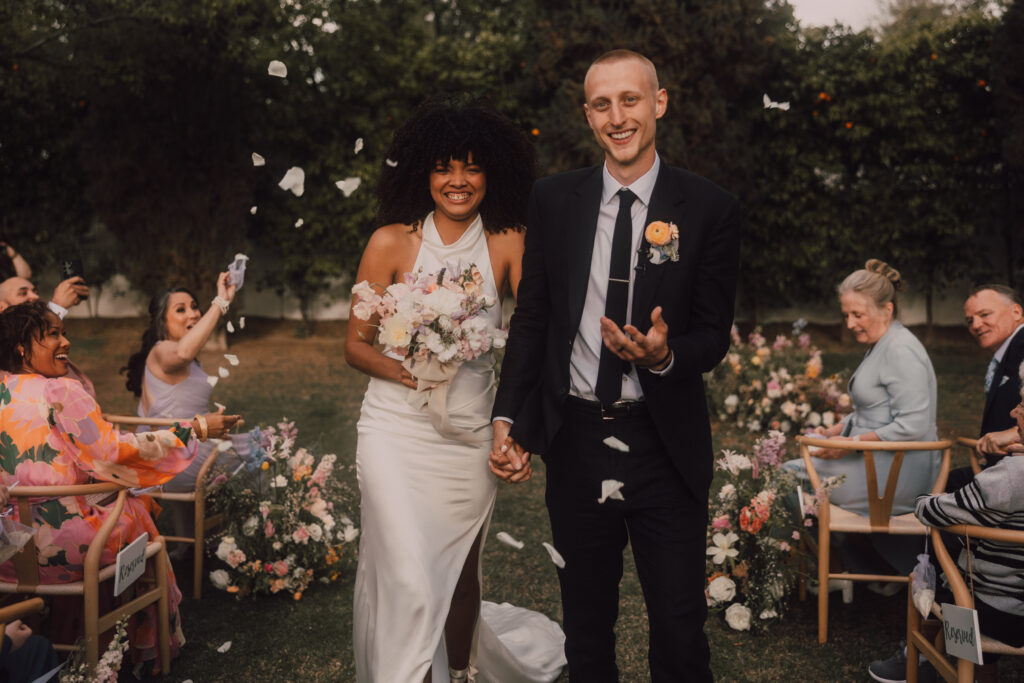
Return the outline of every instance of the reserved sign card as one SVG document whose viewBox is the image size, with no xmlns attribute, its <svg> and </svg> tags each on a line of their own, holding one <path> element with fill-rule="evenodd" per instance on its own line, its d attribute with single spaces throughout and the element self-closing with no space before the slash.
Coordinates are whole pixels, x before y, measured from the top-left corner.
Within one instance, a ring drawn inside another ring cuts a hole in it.
<svg viewBox="0 0 1024 683">
<path fill-rule="evenodd" d="M 145 552 L 148 541 L 148 531 L 124 548 L 117 554 L 114 592 L 115 596 L 119 595 L 141 576 L 144 572 L 145 566 Z"/>
<path fill-rule="evenodd" d="M 948 653 L 959 658 L 965 659 L 979 665 L 983 664 L 980 633 L 978 622 L 977 610 L 959 607 L 953 604 L 942 603 L 941 607 L 943 620 L 945 648 Z"/>
</svg>

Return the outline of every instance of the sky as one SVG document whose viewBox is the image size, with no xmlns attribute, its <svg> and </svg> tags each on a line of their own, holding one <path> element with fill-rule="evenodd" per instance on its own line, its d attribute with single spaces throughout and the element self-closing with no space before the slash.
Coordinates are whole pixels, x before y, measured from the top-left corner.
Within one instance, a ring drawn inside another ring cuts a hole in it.
<svg viewBox="0 0 1024 683">
<path fill-rule="evenodd" d="M 802 25 L 832 25 L 836 20 L 856 30 L 864 29 L 879 13 L 879 8 L 877 0 L 789 0 L 789 4 L 793 6 L 795 15 Z"/>
</svg>

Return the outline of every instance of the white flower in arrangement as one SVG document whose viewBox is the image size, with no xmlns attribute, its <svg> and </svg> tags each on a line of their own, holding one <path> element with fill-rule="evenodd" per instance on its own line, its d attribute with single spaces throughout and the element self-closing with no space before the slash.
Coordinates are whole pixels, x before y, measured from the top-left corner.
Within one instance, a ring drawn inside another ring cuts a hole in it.
<svg viewBox="0 0 1024 683">
<path fill-rule="evenodd" d="M 314 523 L 308 526 L 308 530 L 311 537 L 313 541 L 318 542 L 323 538 L 323 530 L 320 525 Z"/>
<path fill-rule="evenodd" d="M 227 562 L 229 554 L 238 548 L 233 537 L 229 536 L 226 536 L 221 539 L 215 554 L 218 559 Z"/>
<path fill-rule="evenodd" d="M 719 469 L 728 470 L 731 474 L 736 475 L 741 471 L 751 469 L 752 463 L 748 457 L 731 450 L 724 450 L 721 457 L 718 462 Z"/>
<path fill-rule="evenodd" d="M 748 430 L 752 432 L 759 432 L 762 430 L 761 421 L 754 419 L 748 421 L 746 425 Z"/>
<path fill-rule="evenodd" d="M 282 475 L 277 475 L 271 483 L 271 486 L 277 488 L 283 488 L 287 487 L 287 479 Z"/>
<path fill-rule="evenodd" d="M 718 496 L 721 501 L 726 501 L 732 498 L 736 494 L 736 490 L 734 485 L 730 483 L 727 483 L 720 488 Z"/>
<path fill-rule="evenodd" d="M 780 407 L 783 414 L 787 417 L 792 418 L 796 417 L 797 410 L 797 406 L 794 402 L 787 400 Z"/>
<path fill-rule="evenodd" d="M 831 427 L 835 422 L 835 414 L 831 411 L 825 411 L 822 415 L 822 424 L 826 427 Z"/>
<path fill-rule="evenodd" d="M 850 407 L 851 403 L 851 399 L 848 393 L 843 393 L 838 397 L 837 401 L 837 405 L 841 408 L 846 408 Z"/>
<path fill-rule="evenodd" d="M 738 554 L 738 550 L 731 546 L 740 538 L 736 533 L 731 531 L 726 534 L 719 532 L 714 534 L 712 538 L 712 545 L 707 548 L 706 554 L 712 556 L 712 560 L 714 564 L 723 564 L 727 558 L 735 558 Z"/>
<path fill-rule="evenodd" d="M 461 300 L 458 294 L 444 287 L 439 287 L 423 297 L 423 304 L 435 312 L 438 317 L 443 316 L 451 317 L 462 310 Z"/>
<path fill-rule="evenodd" d="M 385 320 L 381 323 L 382 331 L 382 342 L 386 345 L 395 348 L 401 348 L 409 345 L 412 339 L 410 329 L 409 320 L 397 312 L 395 315 Z"/>
<path fill-rule="evenodd" d="M 708 590 L 709 596 L 717 602 L 726 602 L 733 599 L 736 594 L 736 586 L 733 580 L 724 576 L 719 576 L 710 582 Z"/>
<path fill-rule="evenodd" d="M 321 517 L 320 517 L 324 530 L 329 533 L 334 527 L 336 523 L 332 515 L 328 514 L 325 514 Z"/>
<path fill-rule="evenodd" d="M 805 402 L 799 405 L 799 409 L 801 416 L 806 417 L 810 413 L 811 409 L 811 405 Z"/>
<path fill-rule="evenodd" d="M 816 427 L 822 425 L 822 418 L 820 414 L 813 410 L 807 417 L 806 424 L 811 427 Z"/>
<path fill-rule="evenodd" d="M 726 409 L 727 413 L 731 414 L 735 412 L 739 403 L 739 397 L 735 394 L 731 394 L 724 399 L 723 403 Z"/>
<path fill-rule="evenodd" d="M 260 524 L 259 519 L 255 516 L 251 516 L 242 524 L 242 531 L 245 536 L 252 536 L 256 531 Z"/>
<path fill-rule="evenodd" d="M 789 433 L 792 428 L 792 423 L 788 420 L 783 420 L 780 424 L 780 431 L 783 433 Z"/>
<path fill-rule="evenodd" d="M 775 618 L 779 616 L 777 611 L 773 609 L 769 609 L 761 612 L 759 616 L 760 620 L 767 620 Z"/>
<path fill-rule="evenodd" d="M 282 543 L 279 541 L 275 541 L 272 545 L 273 550 L 278 551 L 283 547 Z"/>
<path fill-rule="evenodd" d="M 734 603 L 727 608 L 725 612 L 725 618 L 728 625 L 735 630 L 750 630 L 751 618 L 752 614 L 749 608 L 739 603 Z"/>
<path fill-rule="evenodd" d="M 359 530 L 352 525 L 348 524 L 339 534 L 340 539 L 347 543 L 354 541 L 359 536 Z"/>
<path fill-rule="evenodd" d="M 222 569 L 218 569 L 210 572 L 209 577 L 214 587 L 220 590 L 225 590 L 230 583 L 230 577 L 227 571 Z"/>
</svg>

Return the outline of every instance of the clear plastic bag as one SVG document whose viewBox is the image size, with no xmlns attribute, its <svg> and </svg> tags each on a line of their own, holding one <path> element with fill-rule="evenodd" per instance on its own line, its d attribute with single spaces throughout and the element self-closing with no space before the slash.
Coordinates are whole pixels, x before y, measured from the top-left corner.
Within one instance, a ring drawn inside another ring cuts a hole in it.
<svg viewBox="0 0 1024 683">
<path fill-rule="evenodd" d="M 917 554 L 918 562 L 911 573 L 911 589 L 913 602 L 924 619 L 930 615 L 931 608 L 934 602 L 936 583 L 936 574 L 935 567 L 931 564 L 928 553 Z"/>
<path fill-rule="evenodd" d="M 32 527 L 21 524 L 6 516 L 0 516 L 0 563 L 5 562 L 15 555 L 29 540 L 34 534 L 36 530 Z"/>
</svg>

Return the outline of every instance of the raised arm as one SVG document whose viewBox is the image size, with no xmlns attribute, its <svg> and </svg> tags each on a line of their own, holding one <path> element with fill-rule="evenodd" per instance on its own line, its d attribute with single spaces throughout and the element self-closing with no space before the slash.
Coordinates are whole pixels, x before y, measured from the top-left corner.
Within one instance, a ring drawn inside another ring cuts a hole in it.
<svg viewBox="0 0 1024 683">
<path fill-rule="evenodd" d="M 164 340 L 154 345 L 151 355 L 160 370 L 168 375 L 178 374 L 193 362 L 213 331 L 224 312 L 221 306 L 216 303 L 211 303 L 209 308 L 199 321 L 178 340 Z M 229 273 L 223 272 L 218 275 L 217 284 L 218 297 L 229 304 L 233 301 L 236 291 L 235 286 L 229 282 Z"/>
</svg>

